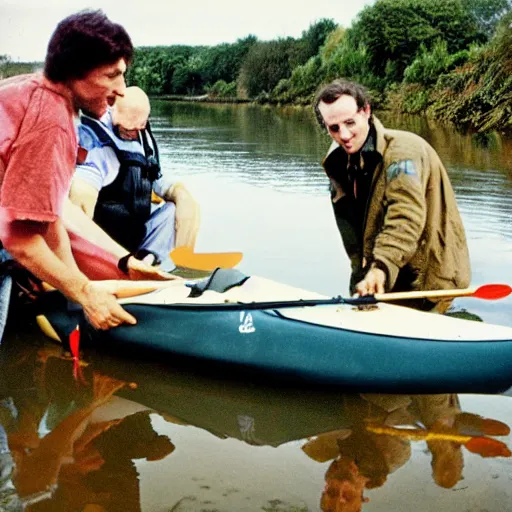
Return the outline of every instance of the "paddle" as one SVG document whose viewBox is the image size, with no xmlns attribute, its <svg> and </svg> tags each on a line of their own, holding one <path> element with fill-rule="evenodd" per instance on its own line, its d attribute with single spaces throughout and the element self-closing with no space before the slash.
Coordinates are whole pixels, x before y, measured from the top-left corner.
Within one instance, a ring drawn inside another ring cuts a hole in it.
<svg viewBox="0 0 512 512">
<path fill-rule="evenodd" d="M 344 304 L 355 305 L 369 305 L 388 301 L 423 298 L 439 298 L 469 296 L 483 299 L 492 300 L 504 298 L 512 293 L 512 287 L 502 284 L 489 284 L 474 288 L 454 290 L 436 290 L 388 293 L 357 297 L 346 298 L 339 296 L 327 299 L 306 299 L 252 302 L 244 303 L 230 300 L 217 304 L 210 304 L 200 303 L 199 307 L 211 309 L 269 309 L 290 308 L 306 306 Z M 182 281 L 134 281 L 129 283 L 112 281 L 105 281 L 109 291 L 119 297 L 130 297 L 139 295 L 163 288 L 181 286 Z M 197 307 L 198 305 L 193 303 L 186 303 L 179 306 L 191 308 Z"/>
<path fill-rule="evenodd" d="M 180 246 L 171 251 L 170 256 L 176 266 L 191 269 L 210 271 L 212 271 L 216 268 L 233 268 L 242 260 L 243 254 L 240 252 L 228 252 L 206 253 L 195 253 L 190 247 Z"/>
<path fill-rule="evenodd" d="M 472 297 L 489 300 L 494 300 L 504 298 L 512 293 L 512 287 L 504 284 L 490 284 L 477 287 L 472 287 L 464 289 L 431 290 L 423 291 L 397 292 L 392 293 L 376 294 L 373 297 L 378 301 L 390 301 L 407 299 L 440 298 Z"/>
<path fill-rule="evenodd" d="M 483 436 L 474 436 L 448 432 L 436 432 L 431 430 L 421 429 L 409 429 L 368 424 L 365 429 L 372 433 L 402 437 L 411 440 L 418 441 L 422 440 L 426 441 L 439 440 L 454 442 L 463 445 L 470 451 L 478 454 L 484 457 L 510 457 L 512 453 L 505 443 L 494 439 Z"/>
</svg>

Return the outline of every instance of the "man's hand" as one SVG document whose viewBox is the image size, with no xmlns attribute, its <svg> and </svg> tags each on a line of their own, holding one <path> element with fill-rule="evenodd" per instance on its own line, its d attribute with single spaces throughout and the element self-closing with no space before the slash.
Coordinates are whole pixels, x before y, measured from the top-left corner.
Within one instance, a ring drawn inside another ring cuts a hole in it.
<svg viewBox="0 0 512 512">
<path fill-rule="evenodd" d="M 373 266 L 367 273 L 362 281 L 356 284 L 356 289 L 357 293 L 361 296 L 379 294 L 385 292 L 386 273 L 382 270 Z"/>
<path fill-rule="evenodd" d="M 187 246 L 193 249 L 195 245 L 200 223 L 200 213 L 199 206 L 191 194 L 181 183 L 177 183 L 172 188 L 170 192 L 167 192 L 165 198 L 175 203 L 176 207 L 175 220 L 176 239 L 175 244 L 176 247 Z"/>
<path fill-rule="evenodd" d="M 83 297 L 80 302 L 83 308 L 86 318 L 95 329 L 106 330 L 120 325 L 126 323 L 133 326 L 137 323 L 135 318 L 121 307 L 113 294 L 107 291 L 97 283 L 93 282 L 89 282 L 83 289 Z"/>
<path fill-rule="evenodd" d="M 149 255 L 144 260 L 140 260 L 132 256 L 128 259 L 127 265 L 128 271 L 128 276 L 130 280 L 156 280 L 160 281 L 165 280 L 176 280 L 181 278 L 173 275 L 161 270 L 156 266 L 151 266 L 150 261 L 153 256 Z"/>
</svg>

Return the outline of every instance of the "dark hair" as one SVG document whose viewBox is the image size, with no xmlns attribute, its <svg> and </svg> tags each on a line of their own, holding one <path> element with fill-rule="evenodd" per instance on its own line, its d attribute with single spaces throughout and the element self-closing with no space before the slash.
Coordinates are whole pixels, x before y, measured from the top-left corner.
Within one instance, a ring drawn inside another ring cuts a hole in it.
<svg viewBox="0 0 512 512">
<path fill-rule="evenodd" d="M 330 83 L 321 87 L 316 94 L 314 102 L 314 110 L 316 118 L 320 125 L 320 126 L 324 127 L 324 121 L 319 109 L 319 103 L 323 102 L 327 104 L 333 104 L 341 95 L 347 95 L 353 97 L 356 102 L 358 109 L 362 109 L 369 105 L 370 105 L 370 98 L 366 89 L 361 85 L 347 80 L 337 79 Z"/>
<path fill-rule="evenodd" d="M 46 77 L 54 82 L 64 82 L 71 79 L 82 79 L 90 72 L 101 66 L 113 64 L 123 57 L 127 64 L 131 61 L 133 54 L 133 45 L 127 32 L 121 25 L 111 22 L 101 10 L 84 10 L 67 17 L 58 24 L 49 42 L 45 62 L 44 72 Z"/>
</svg>

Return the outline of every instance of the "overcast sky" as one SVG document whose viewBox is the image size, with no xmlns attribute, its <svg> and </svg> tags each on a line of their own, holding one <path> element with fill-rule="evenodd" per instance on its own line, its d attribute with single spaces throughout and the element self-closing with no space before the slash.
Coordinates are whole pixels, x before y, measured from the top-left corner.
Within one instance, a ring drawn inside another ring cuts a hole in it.
<svg viewBox="0 0 512 512">
<path fill-rule="evenodd" d="M 0 0 L 0 55 L 7 54 L 14 60 L 29 61 L 42 61 L 45 55 L 47 43 L 57 23 L 66 16 L 84 8 L 102 8 L 111 19 L 124 25 L 136 46 L 183 44 L 198 45 L 213 45 L 225 42 L 231 43 L 250 34 L 255 34 L 261 41 L 290 36 L 297 37 L 314 22 L 324 18 L 330 18 L 340 25 L 348 27 L 365 5 L 373 4 L 373 0 L 209 0 L 104 0 L 100 2 L 95 0 Z"/>
</svg>

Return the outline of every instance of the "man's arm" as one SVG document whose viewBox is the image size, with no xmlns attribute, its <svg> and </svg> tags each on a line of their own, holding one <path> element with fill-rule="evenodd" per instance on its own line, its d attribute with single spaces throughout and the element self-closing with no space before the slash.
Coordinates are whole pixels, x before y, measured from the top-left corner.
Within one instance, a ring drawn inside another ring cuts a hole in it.
<svg viewBox="0 0 512 512">
<path fill-rule="evenodd" d="M 200 224 L 200 211 L 199 204 L 195 201 L 193 197 L 183 184 L 178 182 L 168 188 L 164 195 L 164 200 L 172 202 L 176 205 L 176 218 L 175 222 L 176 230 L 176 247 L 185 246 L 194 248 Z"/>
<path fill-rule="evenodd" d="M 80 236 L 95 245 L 103 249 L 111 254 L 118 260 L 129 254 L 129 251 L 119 244 L 113 239 L 84 212 L 85 211 L 66 198 L 63 209 L 63 221 L 66 229 Z M 128 271 L 128 278 L 132 280 L 167 280 L 176 279 L 178 278 L 156 268 L 132 256 L 128 259 L 127 265 Z"/>
<path fill-rule="evenodd" d="M 100 247 L 114 255 L 118 260 L 126 255 L 130 252 L 124 248 L 113 239 L 99 226 L 88 216 L 88 212 L 84 208 L 68 199 L 66 199 L 63 208 L 63 221 L 67 230 L 76 233 L 90 242 Z"/>
<path fill-rule="evenodd" d="M 94 216 L 94 212 L 98 197 L 99 191 L 85 180 L 75 175 L 73 178 L 70 190 L 69 197 L 72 203 L 82 209 L 91 220 Z"/>
<path fill-rule="evenodd" d="M 5 247 L 15 260 L 25 267 L 37 277 L 64 293 L 69 299 L 82 305 L 84 313 L 94 328 L 101 329 L 107 329 L 124 323 L 135 324 L 136 320 L 118 304 L 113 294 L 107 292 L 82 274 L 74 261 L 71 251 L 69 238 L 62 222 L 59 219 L 52 223 L 46 223 L 26 221 L 15 221 L 10 223 L 2 240 Z"/>
<path fill-rule="evenodd" d="M 385 171 L 387 175 L 387 183 L 385 198 L 388 204 L 382 228 L 375 238 L 373 253 L 374 261 L 364 279 L 356 285 L 356 290 L 362 295 L 377 293 L 391 290 L 395 284 L 400 269 L 409 262 L 417 250 L 419 241 L 425 225 L 427 212 L 425 194 L 421 174 L 421 162 L 405 159 L 392 163 Z"/>
</svg>

